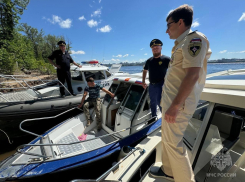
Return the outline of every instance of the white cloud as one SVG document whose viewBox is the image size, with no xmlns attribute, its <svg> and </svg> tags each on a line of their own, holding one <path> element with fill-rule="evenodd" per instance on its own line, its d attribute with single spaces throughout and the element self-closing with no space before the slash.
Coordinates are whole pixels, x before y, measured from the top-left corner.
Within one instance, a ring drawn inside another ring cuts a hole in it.
<svg viewBox="0 0 245 182">
<path fill-rule="evenodd" d="M 113 57 L 122 57 L 122 55 L 118 54 L 120 55 L 114 56 L 113 54 Z"/>
<path fill-rule="evenodd" d="M 101 3 L 101 0 L 99 0 L 99 3 Z"/>
<path fill-rule="evenodd" d="M 245 53 L 245 49 L 244 51 L 232 52 L 227 52 L 230 53 Z"/>
<path fill-rule="evenodd" d="M 174 10 L 172 9 L 168 12 L 167 16 Z"/>
<path fill-rule="evenodd" d="M 130 55 L 133 56 L 135 55 Z"/>
<path fill-rule="evenodd" d="M 63 20 L 62 18 L 56 15 L 54 15 L 53 14 L 52 19 L 49 19 L 48 17 L 47 21 L 48 21 L 53 24 L 59 23 L 57 24 L 59 24 L 61 28 L 70 28 L 71 26 L 72 20 L 70 19 Z M 43 19 L 46 19 L 44 16 Z"/>
<path fill-rule="evenodd" d="M 147 55 L 147 53 L 143 54 L 146 55 Z"/>
<path fill-rule="evenodd" d="M 100 17 L 101 13 L 101 8 L 95 11 L 91 14 L 91 17 Z"/>
<path fill-rule="evenodd" d="M 111 61 L 121 61 L 118 59 L 111 59 Z"/>
<path fill-rule="evenodd" d="M 71 50 L 71 54 L 85 54 L 85 52 L 81 50 L 79 51 L 77 51 Z"/>
<path fill-rule="evenodd" d="M 92 19 L 87 22 L 87 23 L 90 28 L 97 26 L 98 26 L 98 22 Z"/>
<path fill-rule="evenodd" d="M 83 16 L 79 17 L 79 19 L 80 21 L 85 20 L 87 19 Z"/>
<path fill-rule="evenodd" d="M 108 25 L 105 26 L 96 30 L 98 32 L 99 31 L 105 33 L 105 32 L 109 32 L 113 29 Z"/>
<path fill-rule="evenodd" d="M 239 19 L 238 22 L 242 21 L 243 19 L 245 22 L 245 11 Z"/>
<path fill-rule="evenodd" d="M 143 48 L 139 49 L 141 50 L 145 49 Z"/>
<path fill-rule="evenodd" d="M 228 51 L 226 50 L 222 50 L 224 51 L 220 51 L 219 53 L 226 53 Z"/>
<path fill-rule="evenodd" d="M 192 26 L 194 28 L 199 26 L 201 24 L 197 21 L 199 20 L 197 19 L 195 21 L 194 19 L 194 23 L 193 21 L 191 28 Z"/>
<path fill-rule="evenodd" d="M 130 54 L 126 54 L 122 57 L 128 57 L 129 55 Z"/>
<path fill-rule="evenodd" d="M 89 5 L 92 9 L 93 6 L 89 4 Z"/>
</svg>

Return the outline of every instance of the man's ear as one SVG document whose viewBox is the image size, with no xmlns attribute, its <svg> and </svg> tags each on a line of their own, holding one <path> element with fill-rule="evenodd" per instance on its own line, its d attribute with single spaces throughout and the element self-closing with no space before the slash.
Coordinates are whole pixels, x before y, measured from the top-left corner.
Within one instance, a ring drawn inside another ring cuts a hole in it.
<svg viewBox="0 0 245 182">
<path fill-rule="evenodd" d="M 184 20 L 182 19 L 180 19 L 179 22 L 179 26 L 184 25 L 185 26 Z"/>
</svg>

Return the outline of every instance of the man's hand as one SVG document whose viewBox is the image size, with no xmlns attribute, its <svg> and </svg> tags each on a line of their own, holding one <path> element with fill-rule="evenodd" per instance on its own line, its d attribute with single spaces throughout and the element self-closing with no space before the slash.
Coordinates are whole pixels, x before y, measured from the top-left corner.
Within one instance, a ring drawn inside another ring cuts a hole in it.
<svg viewBox="0 0 245 182">
<path fill-rule="evenodd" d="M 164 119 L 169 123 L 175 123 L 176 122 L 176 118 L 179 111 L 179 107 L 177 106 L 173 106 L 171 105 L 167 111 L 166 110 Z"/>
<path fill-rule="evenodd" d="M 81 108 L 83 104 L 84 103 L 82 103 L 78 105 L 78 108 Z"/>
<path fill-rule="evenodd" d="M 80 68 L 82 68 L 82 66 L 80 65 L 77 66 Z"/>
<path fill-rule="evenodd" d="M 142 86 L 145 90 L 147 88 L 147 84 L 146 83 L 142 83 Z"/>
<path fill-rule="evenodd" d="M 110 96 L 113 98 L 115 97 L 115 94 L 112 93 Z"/>
</svg>

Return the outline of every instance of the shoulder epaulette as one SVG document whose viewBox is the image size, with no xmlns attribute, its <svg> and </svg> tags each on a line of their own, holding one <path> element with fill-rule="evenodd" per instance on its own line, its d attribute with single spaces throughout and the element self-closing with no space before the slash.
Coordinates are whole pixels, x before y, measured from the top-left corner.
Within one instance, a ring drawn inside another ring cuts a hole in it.
<svg viewBox="0 0 245 182">
<path fill-rule="evenodd" d="M 196 33 L 197 30 L 194 31 L 188 34 L 189 35 L 194 34 L 192 33 Z"/>
</svg>

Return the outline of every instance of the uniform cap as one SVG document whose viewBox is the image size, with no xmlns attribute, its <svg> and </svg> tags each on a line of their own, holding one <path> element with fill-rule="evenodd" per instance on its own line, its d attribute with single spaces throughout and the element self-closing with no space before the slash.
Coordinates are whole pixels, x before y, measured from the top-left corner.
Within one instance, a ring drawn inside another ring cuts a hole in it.
<svg viewBox="0 0 245 182">
<path fill-rule="evenodd" d="M 63 41 L 60 41 L 56 44 L 59 45 L 65 45 L 67 44 Z"/>
<path fill-rule="evenodd" d="M 150 47 L 152 48 L 154 46 L 161 46 L 164 44 L 158 39 L 153 39 L 150 43 Z"/>
</svg>

